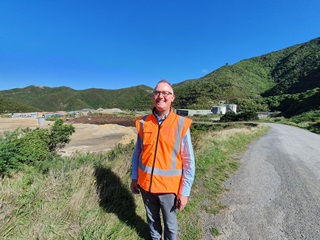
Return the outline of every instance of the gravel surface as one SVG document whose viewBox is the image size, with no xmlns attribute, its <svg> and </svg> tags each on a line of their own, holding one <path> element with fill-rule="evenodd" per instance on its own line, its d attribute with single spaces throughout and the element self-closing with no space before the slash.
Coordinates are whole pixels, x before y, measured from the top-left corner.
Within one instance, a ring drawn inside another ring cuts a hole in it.
<svg viewBox="0 0 320 240">
<path fill-rule="evenodd" d="M 205 214 L 203 218 L 206 234 L 205 239 L 243 240 L 248 239 L 256 240 L 295 239 L 305 239 L 320 240 L 320 135 L 315 134 L 295 127 L 277 124 L 267 124 L 272 127 L 267 135 L 254 142 L 243 156 L 241 166 L 226 184 L 229 191 L 222 197 L 221 202 L 229 207 L 217 216 Z M 212 236 L 209 229 L 214 226 L 219 230 L 221 235 L 217 237 Z"/>
<path fill-rule="evenodd" d="M 84 152 L 99 153 L 108 151 L 114 147 L 117 143 L 127 144 L 136 139 L 136 132 L 135 127 L 132 126 L 132 118 L 116 117 L 107 114 L 103 119 L 102 117 L 96 118 L 90 118 L 86 117 L 77 119 L 77 121 L 65 122 L 68 124 L 72 124 L 75 128 L 75 133 L 72 134 L 70 143 L 69 143 L 62 149 L 57 152 L 64 156 L 69 156 L 76 152 Z M 17 128 L 27 128 L 34 129 L 38 127 L 49 128 L 54 124 L 54 122 L 46 121 L 41 126 L 36 118 L 0 118 L 0 136 L 5 131 L 12 131 Z M 86 122 L 92 123 L 90 125 Z"/>
</svg>

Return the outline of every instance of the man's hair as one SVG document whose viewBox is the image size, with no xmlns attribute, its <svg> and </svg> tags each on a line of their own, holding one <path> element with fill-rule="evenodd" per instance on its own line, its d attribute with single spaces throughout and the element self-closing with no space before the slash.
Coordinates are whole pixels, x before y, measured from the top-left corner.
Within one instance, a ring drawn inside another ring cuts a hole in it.
<svg viewBox="0 0 320 240">
<path fill-rule="evenodd" d="M 174 94 L 172 85 L 168 80 L 164 79 L 162 79 L 155 85 L 158 86 L 158 84 L 162 83 L 166 83 L 171 87 L 172 91 L 172 94 L 173 92 Z"/>
</svg>

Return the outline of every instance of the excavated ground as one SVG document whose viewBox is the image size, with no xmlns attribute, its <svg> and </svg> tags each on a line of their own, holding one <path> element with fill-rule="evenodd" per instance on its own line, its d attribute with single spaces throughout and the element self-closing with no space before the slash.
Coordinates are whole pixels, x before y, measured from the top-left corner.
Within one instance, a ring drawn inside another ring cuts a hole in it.
<svg viewBox="0 0 320 240">
<path fill-rule="evenodd" d="M 60 150 L 59 153 L 65 156 L 69 156 L 76 152 L 95 152 L 95 153 L 108 151 L 114 147 L 118 143 L 126 144 L 135 139 L 136 137 L 136 131 L 134 126 L 135 118 L 133 117 L 117 116 L 110 114 L 105 114 L 107 115 L 96 117 L 83 117 L 72 119 L 66 119 L 66 124 L 72 124 L 75 128 L 75 132 L 71 137 L 70 143 L 66 145 L 66 147 Z M 54 122 L 46 121 L 40 125 L 38 119 L 30 118 L 0 118 L 0 135 L 5 131 L 11 131 L 17 128 L 27 128 L 34 129 L 38 127 L 49 128 Z"/>
</svg>

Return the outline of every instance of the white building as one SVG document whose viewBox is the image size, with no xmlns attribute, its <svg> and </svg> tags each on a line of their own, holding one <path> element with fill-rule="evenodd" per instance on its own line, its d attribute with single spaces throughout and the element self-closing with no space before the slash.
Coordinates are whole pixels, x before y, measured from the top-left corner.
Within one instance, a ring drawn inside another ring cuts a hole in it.
<svg viewBox="0 0 320 240">
<path fill-rule="evenodd" d="M 237 113 L 237 105 L 235 104 L 225 104 L 227 109 L 227 112 L 232 112 Z"/>
<path fill-rule="evenodd" d="M 12 114 L 12 118 L 36 118 L 38 117 L 38 113 L 36 112 L 32 112 L 28 113 L 14 113 Z"/>
<path fill-rule="evenodd" d="M 237 111 L 237 105 L 235 104 L 220 104 L 222 105 L 212 107 L 211 110 L 200 110 L 182 109 L 175 109 L 175 111 L 178 115 L 185 116 L 203 115 L 216 114 L 225 114 L 228 112 L 232 112 L 236 113 Z"/>
<path fill-rule="evenodd" d="M 215 114 L 225 114 L 227 110 L 226 106 L 225 105 L 221 105 L 219 106 L 213 106 L 211 110 L 212 113 Z"/>
<path fill-rule="evenodd" d="M 213 106 L 211 110 L 213 114 L 224 114 L 228 112 L 232 112 L 237 113 L 237 105 L 235 104 L 222 104 L 218 106 Z"/>
<path fill-rule="evenodd" d="M 175 109 L 175 113 L 176 113 L 181 116 L 188 116 L 201 115 L 205 115 L 212 114 L 211 110 L 200 110 L 184 109 Z"/>
</svg>

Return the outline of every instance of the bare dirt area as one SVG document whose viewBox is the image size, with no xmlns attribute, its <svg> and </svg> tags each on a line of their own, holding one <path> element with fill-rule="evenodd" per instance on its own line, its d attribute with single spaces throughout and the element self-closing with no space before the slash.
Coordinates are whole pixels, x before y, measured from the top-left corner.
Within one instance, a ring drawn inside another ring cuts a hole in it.
<svg viewBox="0 0 320 240">
<path fill-rule="evenodd" d="M 118 117 L 110 114 L 110 115 L 98 117 L 84 117 L 73 119 L 66 121 L 66 124 L 72 124 L 75 128 L 75 132 L 71 137 L 70 143 L 64 148 L 59 151 L 60 155 L 69 156 L 76 152 L 82 152 L 84 153 L 89 152 L 94 153 L 105 152 L 111 149 L 119 143 L 124 144 L 131 143 L 129 142 L 136 139 L 136 131 L 134 125 L 135 118 L 131 117 Z M 41 126 L 38 122 L 38 119 L 32 118 L 0 118 L 0 135 L 5 131 L 11 131 L 17 128 L 27 128 L 34 129 L 38 127 L 49 128 L 54 123 L 51 121 L 45 121 Z"/>
<path fill-rule="evenodd" d="M 123 126 L 132 127 L 134 127 L 136 118 L 132 117 L 120 116 L 116 116 L 111 114 L 107 114 L 102 116 L 82 117 L 76 118 L 70 120 L 70 122 L 75 123 L 79 123 L 98 124 L 98 125 L 105 124 L 115 124 Z"/>
</svg>

